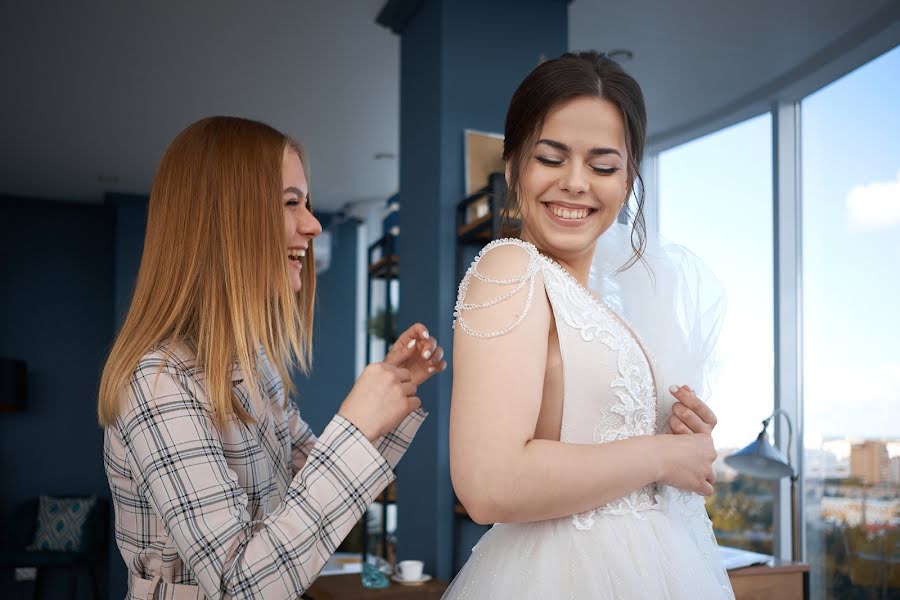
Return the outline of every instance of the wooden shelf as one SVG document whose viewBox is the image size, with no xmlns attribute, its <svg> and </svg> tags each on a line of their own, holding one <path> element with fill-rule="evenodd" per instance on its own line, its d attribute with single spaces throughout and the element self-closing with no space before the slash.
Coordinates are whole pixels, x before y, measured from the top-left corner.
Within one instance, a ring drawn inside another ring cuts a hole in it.
<svg viewBox="0 0 900 600">
<path fill-rule="evenodd" d="M 375 498 L 374 502 L 378 502 L 381 503 L 385 502 L 385 496 L 387 499 L 387 503 L 396 503 L 397 499 L 396 487 L 395 482 L 392 482 L 384 491 Z"/>
<path fill-rule="evenodd" d="M 384 279 L 387 278 L 395 279 L 398 277 L 399 267 L 399 255 L 390 255 L 392 256 L 382 258 L 374 263 L 369 265 L 369 273 L 371 277 Z"/>
<path fill-rule="evenodd" d="M 464 243 L 480 242 L 486 244 L 495 239 L 493 230 L 493 213 L 490 212 L 478 218 L 457 228 L 457 243 Z M 502 220 L 512 225 L 519 223 L 519 219 L 510 219 L 507 211 L 503 208 L 501 216 Z M 502 231 L 497 234 L 502 236 Z"/>
<path fill-rule="evenodd" d="M 459 238 L 480 239 L 484 238 L 489 242 L 492 236 L 491 229 L 493 214 L 490 212 L 475 220 L 460 226 L 457 230 L 457 235 Z M 477 231 L 482 227 L 484 231 Z"/>
</svg>

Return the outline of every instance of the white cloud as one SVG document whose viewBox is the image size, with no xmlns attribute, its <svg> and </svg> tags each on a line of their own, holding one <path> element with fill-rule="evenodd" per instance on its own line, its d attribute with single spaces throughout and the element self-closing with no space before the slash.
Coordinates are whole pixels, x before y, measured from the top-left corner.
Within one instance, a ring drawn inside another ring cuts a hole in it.
<svg viewBox="0 0 900 600">
<path fill-rule="evenodd" d="M 860 232 L 889 229 L 900 224 L 900 171 L 895 180 L 883 182 L 878 181 L 853 187 L 846 197 L 846 204 L 848 215 L 850 232 Z"/>
</svg>

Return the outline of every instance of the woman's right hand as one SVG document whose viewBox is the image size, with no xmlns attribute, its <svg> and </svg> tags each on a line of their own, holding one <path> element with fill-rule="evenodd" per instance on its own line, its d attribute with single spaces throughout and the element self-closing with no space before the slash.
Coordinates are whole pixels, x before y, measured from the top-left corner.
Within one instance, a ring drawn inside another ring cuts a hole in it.
<svg viewBox="0 0 900 600">
<path fill-rule="evenodd" d="M 658 436 L 665 444 L 660 454 L 662 461 L 660 483 L 705 496 L 712 496 L 716 476 L 712 466 L 717 456 L 711 435 L 704 433 L 690 433 L 686 434 L 663 434 Z"/>
<path fill-rule="evenodd" d="M 387 433 L 400 424 L 407 415 L 421 406 L 421 401 L 416 395 L 417 387 L 413 384 L 409 370 L 382 363 L 372 363 L 365 368 L 341 406 L 338 414 L 352 422 L 369 441 L 373 441 Z"/>
</svg>

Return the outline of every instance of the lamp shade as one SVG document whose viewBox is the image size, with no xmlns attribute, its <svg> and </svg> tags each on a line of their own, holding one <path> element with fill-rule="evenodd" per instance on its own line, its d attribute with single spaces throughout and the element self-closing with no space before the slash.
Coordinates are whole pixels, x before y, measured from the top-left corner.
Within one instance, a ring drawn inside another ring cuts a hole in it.
<svg viewBox="0 0 900 600">
<path fill-rule="evenodd" d="M 764 429 L 759 435 L 756 440 L 741 450 L 730 455 L 725 458 L 725 463 L 739 472 L 756 477 L 775 480 L 794 475 L 792 469 L 789 465 L 787 459 L 783 453 L 769 443 Z"/>
</svg>

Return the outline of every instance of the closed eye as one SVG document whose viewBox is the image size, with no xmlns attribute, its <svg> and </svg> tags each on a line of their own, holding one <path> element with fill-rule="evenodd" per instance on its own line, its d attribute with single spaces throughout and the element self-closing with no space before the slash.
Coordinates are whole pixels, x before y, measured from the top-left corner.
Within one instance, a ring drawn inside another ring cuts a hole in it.
<svg viewBox="0 0 900 600">
<path fill-rule="evenodd" d="M 311 205 L 309 199 L 301 200 L 297 198 L 290 198 L 285 200 L 285 206 L 292 207 L 303 205 L 308 211 L 312 212 Z"/>
<path fill-rule="evenodd" d="M 604 175 L 612 175 L 620 169 L 616 167 L 602 167 L 591 165 L 591 169 L 596 173 Z"/>
<path fill-rule="evenodd" d="M 541 163 L 548 166 L 559 166 L 563 164 L 563 160 L 542 156 L 536 156 L 535 158 Z"/>
</svg>

